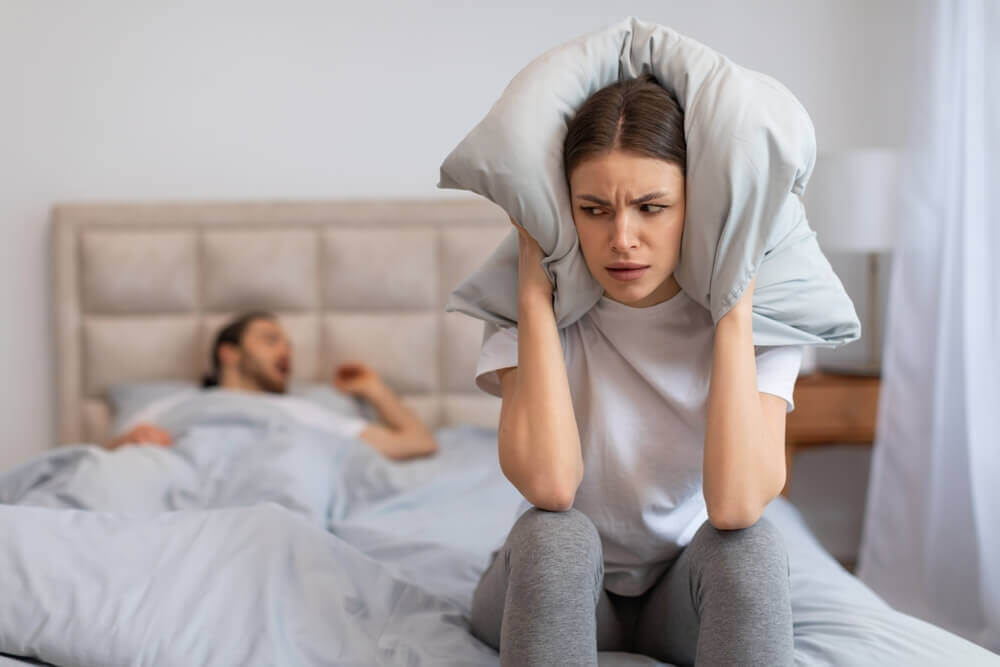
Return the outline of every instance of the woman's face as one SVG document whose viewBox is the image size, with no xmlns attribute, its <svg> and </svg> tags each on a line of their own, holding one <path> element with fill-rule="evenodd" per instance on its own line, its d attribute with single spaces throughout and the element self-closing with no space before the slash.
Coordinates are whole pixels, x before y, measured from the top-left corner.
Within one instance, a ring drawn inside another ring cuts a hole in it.
<svg viewBox="0 0 1000 667">
<path fill-rule="evenodd" d="M 679 289 L 673 275 L 679 256 L 685 213 L 685 185 L 682 170 L 675 164 L 614 149 L 608 153 L 590 158 L 578 164 L 569 176 L 573 216 L 586 264 L 609 298 L 634 307 L 648 307 L 672 297 Z M 621 266 L 639 267 L 628 269 Z"/>
</svg>

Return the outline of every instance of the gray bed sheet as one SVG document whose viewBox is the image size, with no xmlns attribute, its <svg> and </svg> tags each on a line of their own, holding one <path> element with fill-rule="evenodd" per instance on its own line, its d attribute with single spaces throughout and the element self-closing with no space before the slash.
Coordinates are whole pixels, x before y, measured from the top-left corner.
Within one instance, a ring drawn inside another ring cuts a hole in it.
<svg viewBox="0 0 1000 667">
<path fill-rule="evenodd" d="M 472 591 L 489 557 L 515 519 L 520 497 L 498 471 L 495 430 L 464 426 L 438 430 L 441 452 L 433 458 L 407 463 L 385 462 L 363 443 L 304 428 L 279 415 L 203 400 L 175 412 L 171 430 L 182 434 L 174 448 L 129 447 L 112 454 L 88 445 L 62 448 L 0 475 L 0 589 L 0 654 L 31 656 L 61 667 L 133 665 L 498 665 L 497 653 L 469 635 L 467 620 Z M 822 549 L 793 505 L 779 497 L 765 513 L 781 529 L 790 555 L 796 665 L 999 665 L 1000 658 L 944 630 L 893 610 Z M 658 665 L 644 656 L 604 652 L 601 665 Z M 0 665 L 25 663 L 0 655 Z"/>
</svg>

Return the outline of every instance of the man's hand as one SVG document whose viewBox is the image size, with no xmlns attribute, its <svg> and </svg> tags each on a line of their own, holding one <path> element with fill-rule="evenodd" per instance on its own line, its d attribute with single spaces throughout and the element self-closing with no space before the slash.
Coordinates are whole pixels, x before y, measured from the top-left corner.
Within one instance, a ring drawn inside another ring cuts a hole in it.
<svg viewBox="0 0 1000 667">
<path fill-rule="evenodd" d="M 358 362 L 350 362 L 339 365 L 334 371 L 333 384 L 339 390 L 351 394 L 369 398 L 383 387 L 382 381 L 375 371 L 365 364 Z"/>
<path fill-rule="evenodd" d="M 144 422 L 137 425 L 127 432 L 117 437 L 109 443 L 108 448 L 113 449 L 128 444 L 152 444 L 164 446 L 169 446 L 173 443 L 171 435 L 165 430 L 153 424 Z"/>
</svg>

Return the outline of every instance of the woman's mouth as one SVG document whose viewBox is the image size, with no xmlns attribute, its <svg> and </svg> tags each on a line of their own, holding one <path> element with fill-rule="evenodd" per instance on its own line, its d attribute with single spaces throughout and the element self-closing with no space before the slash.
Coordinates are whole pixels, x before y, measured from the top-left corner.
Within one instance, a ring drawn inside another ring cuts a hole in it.
<svg viewBox="0 0 1000 667">
<path fill-rule="evenodd" d="M 642 266 L 644 267 L 615 268 L 609 267 L 605 268 L 610 275 L 617 280 L 625 282 L 637 280 L 648 270 L 649 266 Z"/>
</svg>

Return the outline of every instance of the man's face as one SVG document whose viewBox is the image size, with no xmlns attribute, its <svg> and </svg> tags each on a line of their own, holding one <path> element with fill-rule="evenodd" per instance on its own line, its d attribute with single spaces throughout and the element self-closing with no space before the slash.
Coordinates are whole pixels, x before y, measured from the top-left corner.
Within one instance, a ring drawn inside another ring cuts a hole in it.
<svg viewBox="0 0 1000 667">
<path fill-rule="evenodd" d="M 285 393 L 291 370 L 291 345 L 285 333 L 276 320 L 258 319 L 250 323 L 244 330 L 240 346 L 238 369 L 247 385 L 256 386 L 262 391 L 274 393 Z"/>
</svg>

